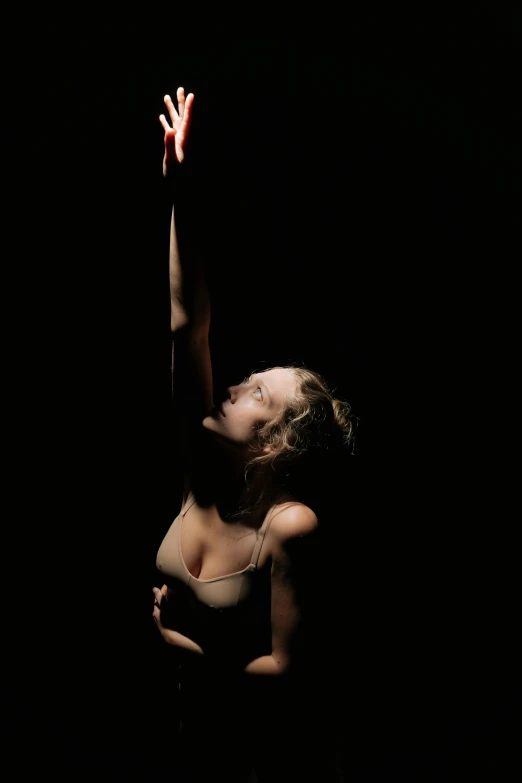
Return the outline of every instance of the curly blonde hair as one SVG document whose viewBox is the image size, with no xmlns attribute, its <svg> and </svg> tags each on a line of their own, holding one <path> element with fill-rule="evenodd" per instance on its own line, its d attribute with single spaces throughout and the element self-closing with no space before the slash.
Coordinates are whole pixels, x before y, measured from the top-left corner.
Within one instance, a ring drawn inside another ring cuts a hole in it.
<svg viewBox="0 0 522 783">
<path fill-rule="evenodd" d="M 345 401 L 335 398 L 323 377 L 319 373 L 302 367 L 287 366 L 269 369 L 285 369 L 291 372 L 296 382 L 293 393 L 287 397 L 285 404 L 274 419 L 260 427 L 257 432 L 258 444 L 264 452 L 247 463 L 246 476 L 255 466 L 270 465 L 275 469 L 279 464 L 293 462 L 312 450 L 322 452 L 337 446 L 349 446 L 353 449 L 355 429 L 355 421 L 351 413 L 351 406 Z"/>
</svg>

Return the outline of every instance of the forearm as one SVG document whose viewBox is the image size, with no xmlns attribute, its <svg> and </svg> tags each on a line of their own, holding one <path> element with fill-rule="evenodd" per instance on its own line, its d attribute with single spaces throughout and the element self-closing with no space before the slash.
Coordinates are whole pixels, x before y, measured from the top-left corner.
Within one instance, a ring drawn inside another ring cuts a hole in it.
<svg viewBox="0 0 522 783">
<path fill-rule="evenodd" d="M 185 305 L 185 292 L 184 288 L 185 280 L 185 276 L 181 261 L 176 226 L 175 208 L 172 204 L 170 233 L 169 256 L 169 272 L 171 315 L 171 330 L 174 332 L 188 324 L 189 318 L 188 310 Z"/>
<path fill-rule="evenodd" d="M 165 641 L 169 644 L 195 654 L 204 655 L 203 649 L 194 641 L 178 632 L 171 629 L 163 628 L 162 631 L 162 635 Z"/>
<path fill-rule="evenodd" d="M 196 244 L 196 231 L 193 198 L 188 176 L 178 171 L 176 182 L 167 183 L 169 201 L 172 205 L 170 219 L 169 271 L 171 313 L 171 328 L 173 332 L 187 326 L 197 335 L 208 334 L 210 323 L 210 303 L 205 273 Z"/>
</svg>

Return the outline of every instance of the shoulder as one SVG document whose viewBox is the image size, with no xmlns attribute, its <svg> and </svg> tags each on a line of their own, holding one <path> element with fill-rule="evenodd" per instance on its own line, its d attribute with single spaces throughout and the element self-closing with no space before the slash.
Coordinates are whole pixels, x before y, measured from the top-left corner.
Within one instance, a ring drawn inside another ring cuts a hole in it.
<svg viewBox="0 0 522 783">
<path fill-rule="evenodd" d="M 297 540 L 312 537 L 317 530 L 319 524 L 318 519 L 314 511 L 304 504 L 297 502 L 285 503 L 275 507 L 270 525 L 272 537 L 277 544 L 284 547 Z"/>
<path fill-rule="evenodd" d="M 287 503 L 277 507 L 274 512 L 270 528 L 271 535 L 269 548 L 271 560 L 272 589 L 278 588 L 272 595 L 280 596 L 279 589 L 286 589 L 290 584 L 296 600 L 301 601 L 307 589 L 317 556 L 318 546 L 317 532 L 319 527 L 318 518 L 312 509 L 302 503 Z"/>
</svg>

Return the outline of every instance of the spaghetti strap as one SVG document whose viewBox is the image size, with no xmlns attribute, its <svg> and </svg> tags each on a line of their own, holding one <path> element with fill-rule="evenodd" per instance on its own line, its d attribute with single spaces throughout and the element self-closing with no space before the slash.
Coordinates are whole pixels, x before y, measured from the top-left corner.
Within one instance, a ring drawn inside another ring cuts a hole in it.
<svg viewBox="0 0 522 783">
<path fill-rule="evenodd" d="M 266 533 L 271 522 L 277 511 L 283 509 L 275 505 L 271 511 L 269 512 L 257 534 L 257 539 L 251 559 L 250 564 L 251 571 L 258 567 L 257 566 L 258 561 L 261 549 Z M 286 509 L 292 505 L 297 505 L 299 504 L 291 501 L 288 503 L 284 504 Z"/>
<path fill-rule="evenodd" d="M 261 527 L 258 531 L 257 538 L 252 555 L 249 567 L 253 570 L 257 567 L 259 557 L 262 545 L 268 528 L 277 508 L 275 505 L 267 515 Z"/>
<path fill-rule="evenodd" d="M 189 493 L 189 495 L 185 504 L 180 513 L 181 517 L 184 517 L 189 509 L 190 509 L 195 502 L 196 500 L 195 496 L 191 493 Z"/>
</svg>

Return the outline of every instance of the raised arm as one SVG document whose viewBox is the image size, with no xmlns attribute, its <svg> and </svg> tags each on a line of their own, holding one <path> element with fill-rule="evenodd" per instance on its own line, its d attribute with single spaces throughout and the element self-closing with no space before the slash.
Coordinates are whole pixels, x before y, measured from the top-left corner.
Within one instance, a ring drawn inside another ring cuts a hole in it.
<svg viewBox="0 0 522 783">
<path fill-rule="evenodd" d="M 169 269 L 171 313 L 173 399 L 179 417 L 184 423 L 199 422 L 212 407 L 212 373 L 209 347 L 210 305 L 203 263 L 197 248 L 197 239 L 191 230 L 192 222 L 188 210 L 196 208 L 193 202 L 193 189 L 189 181 L 185 159 L 190 131 L 194 98 L 192 92 L 185 98 L 184 89 L 180 86 L 177 91 L 177 110 L 170 96 L 164 96 L 169 118 L 160 114 L 160 121 L 165 133 L 163 169 L 169 199 L 172 203 L 170 232 Z"/>
</svg>

